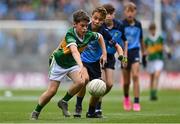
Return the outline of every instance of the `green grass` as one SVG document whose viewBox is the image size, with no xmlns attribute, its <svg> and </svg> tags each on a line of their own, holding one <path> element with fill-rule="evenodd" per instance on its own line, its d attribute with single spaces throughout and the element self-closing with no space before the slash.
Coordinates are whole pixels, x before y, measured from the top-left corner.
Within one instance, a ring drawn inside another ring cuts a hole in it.
<svg viewBox="0 0 180 124">
<path fill-rule="evenodd" d="M 66 118 L 62 116 L 62 112 L 57 108 L 57 102 L 65 93 L 65 91 L 59 91 L 56 95 L 51 101 L 43 110 L 39 118 L 39 120 L 35 121 L 29 120 L 30 114 L 37 104 L 37 100 L 39 96 L 44 91 L 40 90 L 12 90 L 13 96 L 11 97 L 4 97 L 4 90 L 0 90 L 0 123 L 175 123 L 180 123 L 180 92 L 176 90 L 163 90 L 158 92 L 159 97 L 158 101 L 153 102 L 149 100 L 149 95 L 147 91 L 141 92 L 141 99 L 142 111 L 136 112 L 131 111 L 126 113 L 122 108 L 122 91 L 113 89 L 109 94 L 104 97 L 103 102 L 103 112 L 106 118 L 100 119 L 88 119 L 84 116 L 88 108 L 89 94 L 87 93 L 83 103 L 83 113 L 82 118 L 77 118 L 69 117 L 71 118 Z M 75 103 L 75 97 L 69 103 L 69 109 L 73 114 Z"/>
</svg>

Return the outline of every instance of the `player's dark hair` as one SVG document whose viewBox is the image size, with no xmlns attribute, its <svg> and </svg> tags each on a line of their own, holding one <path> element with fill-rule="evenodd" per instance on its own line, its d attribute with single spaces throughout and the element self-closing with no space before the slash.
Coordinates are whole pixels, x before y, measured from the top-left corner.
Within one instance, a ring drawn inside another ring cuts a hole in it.
<svg viewBox="0 0 180 124">
<path fill-rule="evenodd" d="M 114 13 L 115 9 L 113 5 L 111 4 L 104 4 L 103 6 L 106 10 L 108 14 L 110 14 Z"/>
<path fill-rule="evenodd" d="M 98 7 L 93 10 L 92 15 L 96 12 L 100 13 L 103 18 L 105 19 L 107 14 L 107 12 L 105 8 L 101 6 L 102 7 Z"/>
<path fill-rule="evenodd" d="M 90 20 L 89 16 L 88 15 L 85 11 L 81 10 L 78 10 L 74 12 L 73 15 L 73 20 L 75 23 L 79 23 L 81 21 L 85 21 L 89 22 Z"/>
<path fill-rule="evenodd" d="M 129 10 L 132 11 L 136 10 L 136 4 L 132 2 L 127 2 L 124 7 L 125 10 Z"/>
</svg>

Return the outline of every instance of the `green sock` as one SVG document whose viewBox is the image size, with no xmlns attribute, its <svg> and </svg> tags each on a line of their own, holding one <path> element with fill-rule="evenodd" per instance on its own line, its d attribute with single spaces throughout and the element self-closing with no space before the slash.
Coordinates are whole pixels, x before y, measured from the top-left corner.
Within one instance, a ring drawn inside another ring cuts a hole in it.
<svg viewBox="0 0 180 124">
<path fill-rule="evenodd" d="M 42 106 L 38 104 L 35 109 L 35 111 L 40 112 L 41 112 L 41 111 L 43 107 L 44 106 Z"/>
<path fill-rule="evenodd" d="M 152 91 L 151 89 L 151 96 L 154 97 L 156 96 L 157 90 L 153 89 Z"/>
<path fill-rule="evenodd" d="M 67 92 L 65 96 L 63 98 L 64 101 L 68 102 L 73 96 L 71 95 Z"/>
</svg>

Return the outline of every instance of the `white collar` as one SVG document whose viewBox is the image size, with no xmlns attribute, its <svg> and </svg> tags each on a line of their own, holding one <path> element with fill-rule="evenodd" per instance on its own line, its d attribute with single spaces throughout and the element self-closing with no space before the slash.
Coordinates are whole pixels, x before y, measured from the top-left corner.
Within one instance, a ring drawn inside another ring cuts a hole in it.
<svg viewBox="0 0 180 124">
<path fill-rule="evenodd" d="M 159 34 L 157 32 L 154 36 L 150 34 L 149 35 L 150 41 L 151 39 L 154 43 L 156 41 L 159 36 Z"/>
<path fill-rule="evenodd" d="M 76 28 L 74 28 L 74 31 L 76 36 L 80 42 L 83 42 L 83 38 L 82 40 L 78 35 L 76 31 Z"/>
</svg>

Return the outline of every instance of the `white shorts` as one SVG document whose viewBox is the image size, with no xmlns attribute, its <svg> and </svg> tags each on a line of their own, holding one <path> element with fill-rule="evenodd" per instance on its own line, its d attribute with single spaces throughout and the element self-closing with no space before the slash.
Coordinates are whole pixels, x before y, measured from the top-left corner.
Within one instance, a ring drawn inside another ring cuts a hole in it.
<svg viewBox="0 0 180 124">
<path fill-rule="evenodd" d="M 57 64 L 54 58 L 53 59 L 49 68 L 49 79 L 52 80 L 58 81 L 62 81 L 63 78 L 69 73 L 71 73 L 80 69 L 78 65 L 73 66 L 67 69 L 63 68 Z"/>
<path fill-rule="evenodd" d="M 155 60 L 153 61 L 148 61 L 147 66 L 147 70 L 149 73 L 153 73 L 157 71 L 161 71 L 163 68 L 164 64 L 162 60 Z"/>
</svg>

